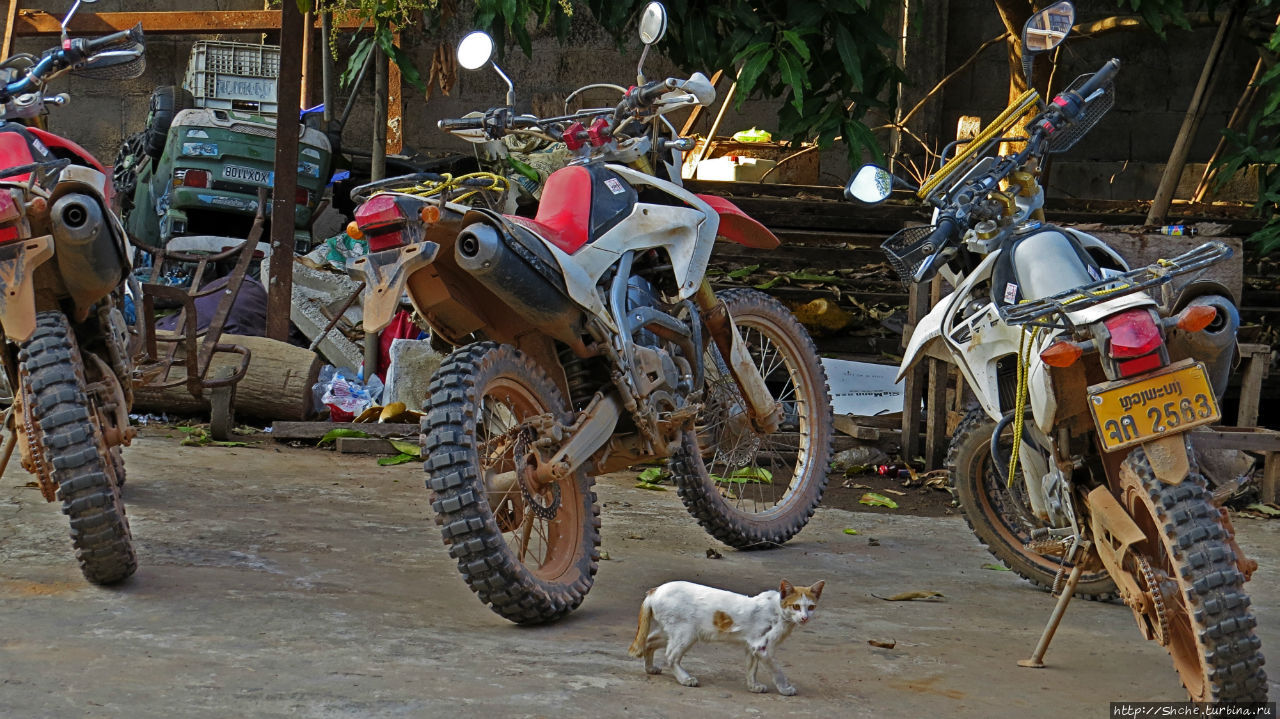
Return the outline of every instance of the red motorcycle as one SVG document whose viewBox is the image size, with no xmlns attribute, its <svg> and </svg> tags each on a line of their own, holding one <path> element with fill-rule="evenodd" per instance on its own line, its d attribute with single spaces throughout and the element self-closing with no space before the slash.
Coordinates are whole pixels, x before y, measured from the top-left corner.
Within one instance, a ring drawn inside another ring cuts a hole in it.
<svg viewBox="0 0 1280 719">
<path fill-rule="evenodd" d="M 59 499 L 71 525 L 71 537 L 82 572 L 91 583 L 106 584 L 122 581 L 136 570 L 136 559 L 120 491 L 126 476 L 120 448 L 132 439 L 128 418 L 132 370 L 123 305 L 123 283 L 130 271 L 125 233 L 117 217 L 109 211 L 112 188 L 107 170 L 80 145 L 36 127 L 47 106 L 66 104 L 67 95 L 45 96 L 46 83 L 67 72 L 104 80 L 136 78 L 144 68 L 142 26 L 91 40 L 67 37 L 66 26 L 80 4 L 78 0 L 62 22 L 62 43 L 38 56 L 15 54 L 0 64 L 0 98 L 4 114 L 0 126 L 0 248 L 0 360 L 13 400 L 2 421 L 11 431 L 5 459 L 17 443 L 24 468 L 35 476 L 46 500 Z"/>
</svg>

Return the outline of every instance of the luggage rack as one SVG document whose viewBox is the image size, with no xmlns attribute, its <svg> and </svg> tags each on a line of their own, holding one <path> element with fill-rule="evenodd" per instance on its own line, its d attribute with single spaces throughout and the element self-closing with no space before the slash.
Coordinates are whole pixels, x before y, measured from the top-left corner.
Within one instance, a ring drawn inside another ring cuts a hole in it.
<svg viewBox="0 0 1280 719">
<path fill-rule="evenodd" d="M 1226 244 L 1215 240 L 1203 244 L 1187 252 L 1170 259 L 1158 261 L 1150 265 L 1106 278 L 1043 298 L 1002 306 L 999 313 L 1007 324 L 1067 330 L 1073 332 L 1077 329 L 1069 314 L 1127 295 L 1166 285 L 1176 277 L 1196 272 L 1202 272 L 1211 265 L 1231 257 L 1235 252 Z"/>
</svg>

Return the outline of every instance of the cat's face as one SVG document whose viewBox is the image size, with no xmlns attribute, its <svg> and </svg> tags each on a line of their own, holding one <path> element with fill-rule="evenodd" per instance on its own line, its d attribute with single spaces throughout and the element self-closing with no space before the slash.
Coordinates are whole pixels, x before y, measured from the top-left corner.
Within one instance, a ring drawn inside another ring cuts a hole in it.
<svg viewBox="0 0 1280 719">
<path fill-rule="evenodd" d="M 780 596 L 780 603 L 785 617 L 790 621 L 797 624 L 805 624 L 812 617 L 826 581 L 820 581 L 808 587 L 796 587 L 786 580 L 782 580 L 779 590 Z"/>
</svg>

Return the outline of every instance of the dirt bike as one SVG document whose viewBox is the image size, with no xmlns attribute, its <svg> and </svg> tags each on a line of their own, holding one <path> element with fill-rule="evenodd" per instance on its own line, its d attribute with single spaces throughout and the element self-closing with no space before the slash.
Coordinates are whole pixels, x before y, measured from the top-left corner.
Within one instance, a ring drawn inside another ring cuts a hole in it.
<svg viewBox="0 0 1280 719">
<path fill-rule="evenodd" d="M 901 367 L 903 373 L 926 355 L 957 366 L 979 405 L 957 428 L 947 459 L 957 499 L 973 530 L 995 555 L 1024 577 L 1057 590 L 1068 567 L 1070 576 L 1033 657 L 1019 664 L 1038 667 L 1072 594 L 1120 596 L 1131 609 L 1144 636 L 1165 646 L 1191 699 L 1199 701 L 1262 701 L 1268 694 L 1262 656 L 1244 584 L 1257 566 L 1237 545 L 1227 513 L 1214 505 L 1187 431 L 1219 419 L 1218 399 L 1230 369 L 1239 314 L 1220 286 L 1192 282 L 1174 294 L 1173 283 L 1231 255 L 1230 247 L 1215 241 L 1148 267 L 1130 269 L 1115 251 L 1090 234 L 1046 224 L 1037 167 L 1047 153 L 1066 151 L 1098 122 L 1113 102 L 1116 59 L 1044 104 L 1031 89 L 917 190 L 917 195 L 936 207 L 933 226 L 905 229 L 884 243 L 885 252 L 907 287 L 941 276 L 954 289 L 920 321 L 910 338 Z M 1024 31 L 1024 45 L 1031 53 L 1055 48 L 1071 29 L 1075 10 L 1062 1 L 1033 16 Z M 878 167 L 864 166 L 849 183 L 847 195 L 870 203 L 885 200 L 898 179 Z M 1037 109 L 1024 138 L 1002 137 Z M 1024 143 L 1021 151 L 1003 156 L 997 150 L 1002 140 Z"/>
<path fill-rule="evenodd" d="M 65 105 L 68 96 L 45 97 L 45 83 L 69 71 L 95 79 L 129 79 L 142 73 L 144 42 L 141 26 L 92 40 L 68 37 L 66 27 L 80 3 L 75 3 L 62 22 L 62 44 L 36 57 L 25 54 L 11 55 L 0 67 L 0 97 L 4 114 L 0 129 L 0 247 L 0 325 L 4 338 L 2 365 L 14 398 L 4 420 L 20 450 L 23 467 L 35 476 L 46 501 L 60 500 L 69 521 L 77 560 L 86 579 L 99 585 L 122 581 L 136 570 L 136 559 L 120 490 L 126 478 L 121 448 L 134 436 L 127 419 L 132 393 L 132 371 L 121 289 L 130 267 L 123 228 L 109 209 L 112 191 L 109 173 L 84 149 L 70 140 L 25 124 L 40 116 L 47 105 Z"/>
<path fill-rule="evenodd" d="M 687 509 L 712 536 L 736 548 L 759 549 L 780 546 L 804 528 L 824 493 L 831 446 L 831 410 L 824 371 L 810 337 L 784 305 L 755 290 L 712 291 L 704 274 L 717 237 L 765 249 L 779 241 L 764 227 L 721 198 L 694 195 L 678 185 L 679 153 L 692 148 L 690 140 L 660 136 L 664 113 L 714 101 L 712 84 L 700 73 L 688 79 L 640 80 L 615 107 L 589 108 L 557 118 L 514 114 L 510 87 L 507 104 L 472 118 L 440 121 L 440 128 L 480 143 L 524 132 L 566 143 L 578 158 L 548 177 L 534 218 L 506 214 L 403 191 L 372 194 L 356 211 L 355 229 L 368 238 L 371 253 L 364 262 L 366 330 L 384 326 L 403 287 L 437 339 L 455 346 L 431 380 L 421 433 L 426 476 L 437 521 L 465 582 L 498 614 L 519 624 L 556 620 L 579 606 L 593 584 L 599 558 L 600 519 L 592 477 L 663 457 Z M 487 65 L 494 46 L 486 34 L 473 32 L 459 45 L 459 62 L 470 70 Z M 665 31 L 665 9 L 651 2 L 640 24 L 646 49 Z M 417 176 L 380 183 L 381 190 L 421 180 Z"/>
</svg>

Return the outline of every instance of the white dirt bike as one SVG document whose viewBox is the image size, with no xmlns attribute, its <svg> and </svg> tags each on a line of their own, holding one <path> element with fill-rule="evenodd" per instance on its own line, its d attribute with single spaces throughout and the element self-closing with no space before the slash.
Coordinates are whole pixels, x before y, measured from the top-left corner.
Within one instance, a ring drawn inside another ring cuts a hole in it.
<svg viewBox="0 0 1280 719">
<path fill-rule="evenodd" d="M 741 549 L 777 547 L 803 529 L 824 494 L 831 448 L 831 410 L 824 370 L 809 335 L 785 306 L 758 291 L 712 292 L 704 274 L 718 237 L 761 248 L 777 247 L 777 237 L 722 198 L 695 195 L 679 186 L 679 157 L 691 141 L 661 135 L 664 113 L 714 101 L 714 88 L 700 73 L 688 79 L 640 80 L 616 107 L 589 109 L 553 119 L 514 114 L 512 100 L 477 117 L 440 121 L 440 128 L 475 142 L 488 142 L 516 132 L 565 142 L 578 159 L 547 177 L 535 218 L 450 203 L 443 189 L 460 178 L 412 176 L 357 189 L 356 231 L 368 237 L 372 254 L 356 266 L 366 279 L 365 328 L 384 326 L 403 291 L 440 340 L 456 347 L 433 377 L 422 427 L 423 456 L 437 520 L 465 582 L 497 613 L 517 623 L 557 620 L 579 606 L 593 583 L 599 559 L 600 521 L 592 477 L 656 458 L 670 458 L 668 466 L 688 511 L 717 539 Z M 460 43 L 459 62 L 470 70 L 490 64 L 492 40 L 475 32 Z M 650 3 L 639 27 L 646 47 L 661 38 L 667 20 L 661 4 Z M 414 189 L 426 183 L 436 188 L 429 197 Z"/>
<path fill-rule="evenodd" d="M 1022 665 L 1039 666 L 1070 596 L 1119 597 L 1131 608 L 1144 636 L 1165 646 L 1191 699 L 1199 701 L 1262 701 L 1268 692 L 1262 656 L 1244 584 L 1257 566 L 1238 547 L 1227 513 L 1214 505 L 1187 431 L 1219 419 L 1218 398 L 1230 370 L 1239 315 L 1223 287 L 1186 279 L 1233 253 L 1225 244 L 1211 241 L 1177 257 L 1133 270 L 1103 241 L 1079 231 L 1045 224 L 1037 169 L 1046 153 L 1065 151 L 1096 124 L 1112 103 L 1116 59 L 1046 103 L 1031 89 L 919 188 L 916 195 L 935 206 L 934 226 L 904 229 L 882 245 L 907 287 L 940 276 L 953 289 L 920 321 L 911 335 L 901 367 L 902 373 L 927 356 L 956 366 L 977 404 L 955 432 L 947 458 L 957 501 L 978 538 L 1021 576 L 1063 592 L 1034 656 Z M 1055 48 L 1070 30 L 1075 10 L 1064 0 L 1034 15 L 1024 31 L 1024 47 L 1031 53 Z M 870 164 L 855 174 L 845 193 L 866 203 L 885 200 L 897 178 Z M 1023 117 L 1034 111 L 1021 152 L 1000 156 L 998 148 Z"/>
</svg>

